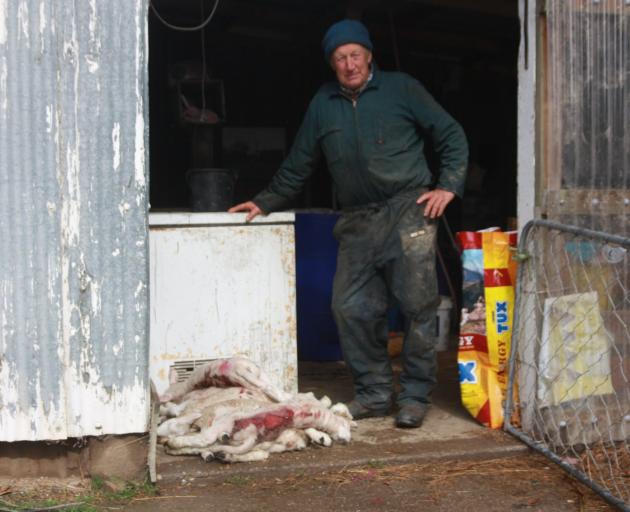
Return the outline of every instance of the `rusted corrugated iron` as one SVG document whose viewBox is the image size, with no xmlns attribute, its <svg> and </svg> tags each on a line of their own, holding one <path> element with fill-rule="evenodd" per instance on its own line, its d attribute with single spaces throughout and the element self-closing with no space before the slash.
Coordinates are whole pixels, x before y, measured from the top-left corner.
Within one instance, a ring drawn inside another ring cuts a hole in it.
<svg viewBox="0 0 630 512">
<path fill-rule="evenodd" d="M 0 0 L 0 441 L 59 439 L 89 435 L 137 432 L 146 430 L 148 403 L 148 253 L 146 156 L 148 135 L 146 0 L 118 2 L 59 0 Z"/>
</svg>

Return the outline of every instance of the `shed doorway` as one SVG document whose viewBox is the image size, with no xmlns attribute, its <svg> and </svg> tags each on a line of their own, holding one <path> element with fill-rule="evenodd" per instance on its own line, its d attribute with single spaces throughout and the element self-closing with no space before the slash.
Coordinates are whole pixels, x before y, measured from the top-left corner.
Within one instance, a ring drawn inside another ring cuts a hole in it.
<svg viewBox="0 0 630 512">
<path fill-rule="evenodd" d="M 519 40 L 518 3 L 495 0 L 468 2 L 464 0 L 350 0 L 343 2 L 332 0 L 219 0 L 154 0 L 149 16 L 150 138 L 150 199 L 152 212 L 190 211 L 191 198 L 186 176 L 194 168 L 217 168 L 237 171 L 232 203 L 248 200 L 266 185 L 290 147 L 310 99 L 320 85 L 334 76 L 322 57 L 320 41 L 328 25 L 346 17 L 359 19 L 370 29 L 376 62 L 382 70 L 401 70 L 420 80 L 434 97 L 463 126 L 469 141 L 471 159 L 465 197 L 450 205 L 438 240 L 442 258 L 440 291 L 454 300 L 449 350 L 441 354 L 442 366 L 454 378 L 458 292 L 461 287 L 460 262 L 448 232 L 483 229 L 492 226 L 509 229 L 515 226 L 516 209 L 517 55 Z M 326 312 L 329 288 L 314 291 L 301 281 L 301 272 L 307 276 L 319 271 L 318 283 L 333 279 L 335 246 L 330 234 L 337 206 L 330 179 L 324 166 L 315 172 L 302 194 L 289 207 L 296 213 L 297 275 L 297 339 L 302 375 L 318 376 L 318 363 L 338 365 L 341 358 L 332 317 Z M 183 31 L 166 26 L 193 27 L 212 17 L 203 30 Z M 394 309 L 389 320 L 394 333 L 400 324 Z M 309 225 L 300 227 L 300 218 Z"/>
</svg>

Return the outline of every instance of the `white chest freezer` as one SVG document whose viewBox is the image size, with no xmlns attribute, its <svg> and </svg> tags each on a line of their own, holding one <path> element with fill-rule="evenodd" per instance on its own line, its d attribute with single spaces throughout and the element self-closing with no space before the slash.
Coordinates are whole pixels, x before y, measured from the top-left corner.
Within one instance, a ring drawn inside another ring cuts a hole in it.
<svg viewBox="0 0 630 512">
<path fill-rule="evenodd" d="M 257 218 L 250 223 L 245 223 L 245 214 L 171 212 L 150 214 L 150 374 L 160 394 L 169 386 L 169 377 L 181 380 L 196 367 L 212 359 L 236 356 L 246 356 L 253 360 L 277 383 L 287 392 L 297 392 L 297 352 L 296 335 L 294 214 L 279 213 Z"/>
</svg>

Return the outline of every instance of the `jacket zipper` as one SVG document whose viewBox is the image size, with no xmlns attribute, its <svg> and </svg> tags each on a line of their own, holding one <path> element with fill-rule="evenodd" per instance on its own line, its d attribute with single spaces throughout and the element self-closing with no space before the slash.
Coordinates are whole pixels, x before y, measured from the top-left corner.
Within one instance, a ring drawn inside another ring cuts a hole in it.
<svg viewBox="0 0 630 512">
<path fill-rule="evenodd" d="M 360 145 L 361 145 L 358 128 L 357 109 L 357 98 L 352 98 L 343 94 L 342 93 L 342 97 L 344 97 L 351 102 L 353 108 L 354 128 L 355 133 L 356 149 L 356 159 L 357 165 L 363 167 L 363 160 L 361 157 Z M 357 181 L 365 193 L 367 198 L 369 196 L 368 187 L 366 181 L 367 171 L 366 173 L 365 169 L 360 168 L 357 177 Z"/>
<path fill-rule="evenodd" d="M 359 173 L 358 180 L 367 197 L 369 197 L 369 189 L 367 181 L 367 170 L 363 167 L 365 167 L 364 159 L 362 157 L 361 139 L 360 139 L 358 127 L 357 106 L 357 98 L 353 98 L 352 100 L 354 123 L 356 147 L 356 161 L 359 168 Z"/>
</svg>

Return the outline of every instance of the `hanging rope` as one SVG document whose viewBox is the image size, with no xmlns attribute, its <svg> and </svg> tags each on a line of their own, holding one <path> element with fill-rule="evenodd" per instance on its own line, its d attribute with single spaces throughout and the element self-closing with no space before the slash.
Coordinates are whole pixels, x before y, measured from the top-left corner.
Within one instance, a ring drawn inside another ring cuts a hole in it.
<svg viewBox="0 0 630 512">
<path fill-rule="evenodd" d="M 219 0 L 215 0 L 213 8 L 206 20 L 199 25 L 191 27 L 183 27 L 174 25 L 166 21 L 159 13 L 151 0 L 150 5 L 153 12 L 160 22 L 161 22 L 170 29 L 178 31 L 183 31 L 187 32 L 201 30 L 212 20 L 219 4 Z"/>
</svg>

